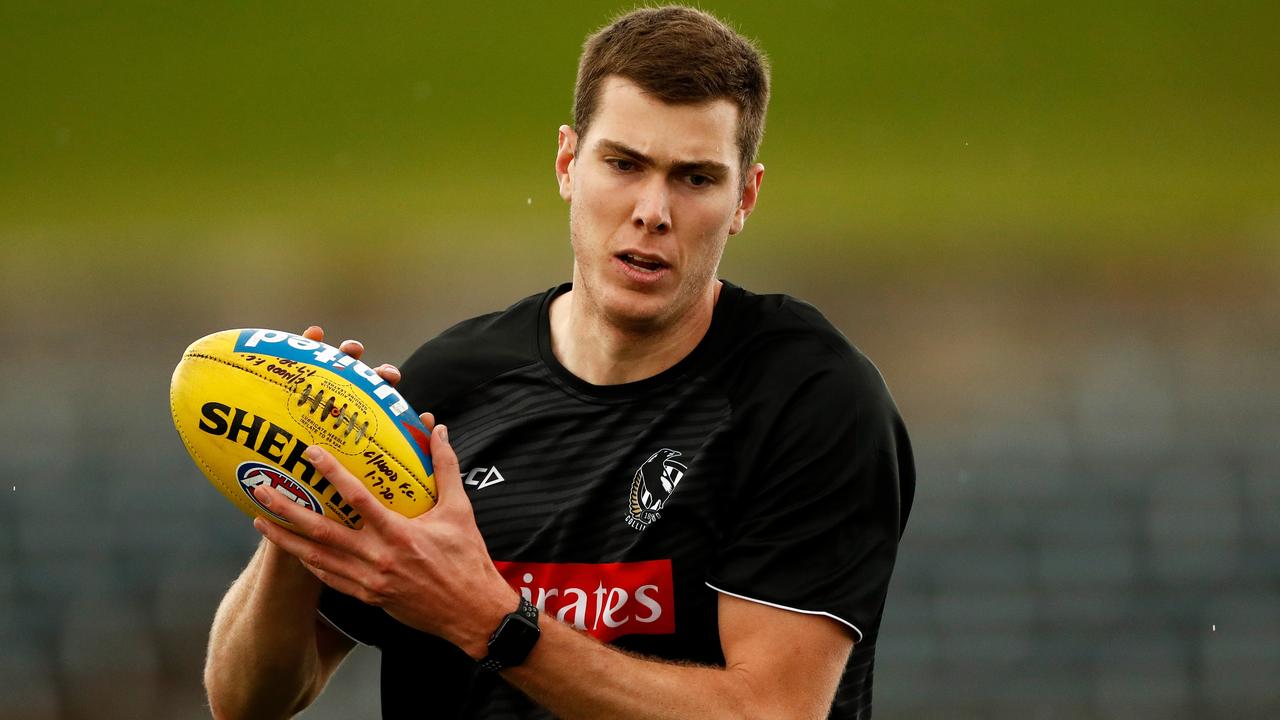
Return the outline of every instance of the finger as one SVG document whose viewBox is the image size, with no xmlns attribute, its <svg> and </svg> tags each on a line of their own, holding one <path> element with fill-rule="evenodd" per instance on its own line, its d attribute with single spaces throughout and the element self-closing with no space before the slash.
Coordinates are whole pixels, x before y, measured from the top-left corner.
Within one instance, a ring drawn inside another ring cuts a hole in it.
<svg viewBox="0 0 1280 720">
<path fill-rule="evenodd" d="M 337 489 L 343 501 L 354 509 L 364 520 L 366 525 L 371 522 L 386 522 L 388 517 L 394 514 L 377 499 L 366 486 L 324 448 L 312 445 L 304 452 L 304 456 L 324 478 L 328 479 Z"/>
<path fill-rule="evenodd" d="M 303 337 L 318 342 L 322 342 L 324 338 L 324 332 L 321 326 L 311 325 L 302 333 Z"/>
<path fill-rule="evenodd" d="M 361 571 L 362 563 L 358 558 L 310 540 L 262 517 L 256 517 L 253 522 L 254 528 L 269 541 L 285 552 L 296 558 L 310 571 L 318 577 L 322 574 L 328 578 L 340 578 L 348 582 Z"/>
<path fill-rule="evenodd" d="M 375 369 L 376 373 L 384 380 L 393 387 L 398 384 L 402 376 L 400 371 L 396 366 L 389 364 L 382 364 Z"/>
<path fill-rule="evenodd" d="M 433 413 L 429 412 L 424 412 L 419 415 L 420 420 L 429 431 L 433 429 L 435 424 L 435 419 Z"/>
<path fill-rule="evenodd" d="M 359 538 L 356 532 L 335 521 L 294 502 L 278 489 L 265 486 L 260 486 L 254 489 L 254 495 L 261 503 L 288 523 L 290 531 L 326 546 L 338 547 L 348 552 L 355 552 L 358 547 Z"/>
<path fill-rule="evenodd" d="M 355 359 L 359 360 L 362 356 L 364 352 L 364 345 L 358 341 L 349 339 L 344 341 L 339 345 L 339 350 Z"/>
<path fill-rule="evenodd" d="M 434 427 L 431 438 L 431 454 L 434 474 L 439 498 L 438 506 L 443 506 L 457 501 L 459 495 L 464 502 L 466 497 L 461 481 L 458 458 L 448 441 L 448 431 L 445 425 L 439 424 Z"/>
</svg>

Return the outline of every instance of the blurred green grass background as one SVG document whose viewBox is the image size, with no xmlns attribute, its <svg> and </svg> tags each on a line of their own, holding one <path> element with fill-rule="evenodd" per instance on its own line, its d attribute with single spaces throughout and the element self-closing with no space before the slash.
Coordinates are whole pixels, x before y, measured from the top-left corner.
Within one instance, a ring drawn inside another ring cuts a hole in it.
<svg viewBox="0 0 1280 720">
<path fill-rule="evenodd" d="M 228 240 L 252 227 L 286 228 L 319 244 L 390 248 L 409 240 L 444 245 L 459 235 L 503 247 L 563 236 L 564 216 L 550 176 L 556 126 L 569 118 L 573 71 L 583 34 L 619 9 L 618 3 L 17 3 L 0 9 L 0 83 L 6 97 L 0 149 L 0 233 L 7 244 L 41 237 L 40 246 L 117 256 L 130 249 L 103 237 L 159 229 L 169 252 L 210 240 L 200 227 Z M 1272 2 L 1082 2 L 1066 6 L 1027 2 L 705 2 L 760 42 L 774 61 L 775 94 L 761 158 L 768 168 L 764 203 L 750 231 L 763 240 L 745 253 L 764 259 L 784 242 L 789 256 L 927 265 L 943 258 L 989 268 L 1003 256 L 1094 263 L 1166 253 L 1271 252 L 1260 240 L 1280 222 L 1280 42 L 1280 6 Z"/>
<path fill-rule="evenodd" d="M 723 275 L 756 291 L 783 291 L 813 301 L 880 366 L 911 428 L 921 482 L 890 595 L 876 681 L 877 716 L 982 718 L 1277 717 L 1280 620 L 1280 376 L 1280 3 L 1270 2 L 789 2 L 701 2 L 759 41 L 774 61 L 774 96 L 761 158 L 768 168 L 760 207 L 724 258 Z M 189 341 L 226 327 L 327 328 L 331 338 L 360 337 L 376 362 L 399 360 L 440 329 L 569 278 L 566 212 L 551 173 L 557 126 L 569 120 L 576 57 L 584 35 L 629 5 L 611 3 L 0 2 L 0 329 L 9 381 L 1 383 L 0 528 L 0 696 L 13 720 L 206 717 L 199 674 L 212 611 L 258 536 L 199 475 L 173 432 L 166 401 L 169 374 Z M 377 694 L 377 655 L 353 659 L 308 718 L 367 717 Z"/>
</svg>

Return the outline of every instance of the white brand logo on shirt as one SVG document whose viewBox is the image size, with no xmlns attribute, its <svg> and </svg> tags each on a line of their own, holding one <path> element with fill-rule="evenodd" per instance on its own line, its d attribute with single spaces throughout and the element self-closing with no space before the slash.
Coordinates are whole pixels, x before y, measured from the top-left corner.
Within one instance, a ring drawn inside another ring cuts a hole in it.
<svg viewBox="0 0 1280 720">
<path fill-rule="evenodd" d="M 549 616 L 574 627 L 604 642 L 626 635 L 641 634 L 671 634 L 676 632 L 675 619 L 676 612 L 672 560 L 668 558 L 648 561 L 597 563 L 555 563 L 494 561 L 495 566 L 507 582 L 527 600 Z"/>
<path fill-rule="evenodd" d="M 467 485 L 474 486 L 478 489 L 482 489 L 505 481 L 505 478 L 495 466 L 490 468 L 482 467 L 477 467 L 468 472 L 464 482 Z"/>
<path fill-rule="evenodd" d="M 649 457 L 636 471 L 633 477 L 628 498 L 628 510 L 624 520 L 631 528 L 642 531 L 662 516 L 660 512 L 667 502 L 687 470 L 687 466 L 672 459 L 683 454 L 678 451 L 664 448 Z"/>
</svg>

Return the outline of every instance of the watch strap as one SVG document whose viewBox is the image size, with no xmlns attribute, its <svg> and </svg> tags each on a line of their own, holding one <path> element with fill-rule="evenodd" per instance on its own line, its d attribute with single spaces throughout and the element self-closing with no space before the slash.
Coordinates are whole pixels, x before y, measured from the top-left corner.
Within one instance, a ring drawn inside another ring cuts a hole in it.
<svg viewBox="0 0 1280 720">
<path fill-rule="evenodd" d="M 516 613 L 530 621 L 536 625 L 539 618 L 539 612 L 538 608 L 522 596 L 518 607 Z"/>
</svg>

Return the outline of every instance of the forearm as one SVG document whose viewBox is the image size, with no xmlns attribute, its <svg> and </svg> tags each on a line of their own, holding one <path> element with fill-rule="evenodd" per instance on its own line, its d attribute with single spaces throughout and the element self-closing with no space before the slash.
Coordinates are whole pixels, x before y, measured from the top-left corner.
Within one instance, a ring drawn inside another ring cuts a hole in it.
<svg viewBox="0 0 1280 720">
<path fill-rule="evenodd" d="M 677 664 L 633 656 L 601 643 L 560 623 L 544 618 L 541 623 L 542 635 L 528 659 L 520 666 L 503 671 L 503 677 L 563 720 L 621 717 L 649 720 L 700 718 L 709 719 L 794 718 L 767 695 L 758 696 L 747 673 L 743 669 Z"/>
<path fill-rule="evenodd" d="M 286 718 L 307 705 L 319 691 L 316 680 L 320 666 L 314 612 L 322 585 L 293 558 L 265 541 L 221 602 L 212 627 L 205 671 L 205 683 L 215 718 Z"/>
</svg>

